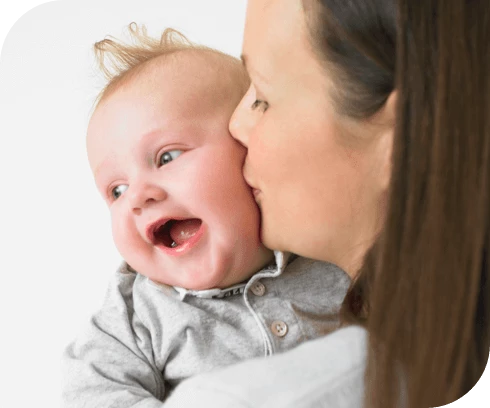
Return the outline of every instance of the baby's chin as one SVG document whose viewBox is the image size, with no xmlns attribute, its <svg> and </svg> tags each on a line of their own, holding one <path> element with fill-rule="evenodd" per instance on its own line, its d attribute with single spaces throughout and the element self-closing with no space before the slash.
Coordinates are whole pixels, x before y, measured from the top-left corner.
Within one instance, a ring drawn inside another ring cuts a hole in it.
<svg viewBox="0 0 490 408">
<path fill-rule="evenodd" d="M 191 257 L 182 257 L 179 263 L 177 258 L 172 262 L 167 263 L 164 259 L 153 258 L 152 262 L 144 261 L 141 257 L 131 264 L 140 274 L 145 276 L 155 283 L 198 291 L 218 288 L 223 289 L 246 281 L 255 274 L 274 260 L 274 255 L 272 251 L 257 243 L 253 248 L 246 246 L 239 249 L 235 247 L 231 250 L 220 247 L 207 256 Z"/>
<path fill-rule="evenodd" d="M 140 273 L 155 283 L 197 291 L 218 288 L 227 287 L 225 281 L 233 281 L 233 279 L 229 280 L 231 273 L 229 268 L 207 268 L 201 264 L 200 268 L 188 268 L 183 267 L 171 276 L 162 273 L 162 270 L 166 270 L 169 266 L 159 266 L 155 265 L 151 268 L 146 267 L 146 273 Z M 225 286 L 221 285 L 225 282 Z"/>
</svg>

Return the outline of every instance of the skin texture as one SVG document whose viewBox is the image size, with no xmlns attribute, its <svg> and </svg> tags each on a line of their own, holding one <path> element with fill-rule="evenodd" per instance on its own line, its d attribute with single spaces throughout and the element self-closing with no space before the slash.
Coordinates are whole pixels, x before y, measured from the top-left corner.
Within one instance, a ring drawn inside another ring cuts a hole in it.
<svg viewBox="0 0 490 408">
<path fill-rule="evenodd" d="M 164 60 L 158 58 L 152 61 L 100 103 L 90 120 L 87 137 L 87 148 L 90 165 L 98 188 L 110 209 L 114 241 L 119 252 L 132 268 L 156 282 L 195 290 L 228 286 L 245 280 L 272 259 L 272 254 L 261 245 L 259 238 L 259 212 L 248 185 L 244 182 L 241 171 L 246 150 L 230 137 L 228 130 L 229 118 L 243 92 L 232 82 L 232 76 L 222 72 L 228 68 L 216 61 L 217 56 L 188 51 Z M 169 255 L 147 238 L 147 227 L 157 220 L 167 218 L 201 218 L 204 233 L 195 246 L 179 256 Z M 174 159 L 165 164 L 160 161 L 164 152 L 169 152 Z M 113 195 L 114 191 L 121 194 L 116 199 Z"/>
<path fill-rule="evenodd" d="M 337 113 L 329 95 L 335 89 L 334 80 L 325 67 L 317 59 L 311 47 L 301 0 L 249 0 L 248 4 L 242 56 L 252 81 L 250 88 L 236 109 L 230 123 L 230 131 L 235 138 L 249 149 L 243 170 L 245 179 L 254 190 L 262 215 L 261 237 L 266 246 L 337 264 L 353 277 L 356 273 L 367 250 L 372 244 L 382 224 L 391 167 L 390 163 L 393 127 L 394 96 L 374 117 L 364 121 L 355 121 Z"/>
</svg>

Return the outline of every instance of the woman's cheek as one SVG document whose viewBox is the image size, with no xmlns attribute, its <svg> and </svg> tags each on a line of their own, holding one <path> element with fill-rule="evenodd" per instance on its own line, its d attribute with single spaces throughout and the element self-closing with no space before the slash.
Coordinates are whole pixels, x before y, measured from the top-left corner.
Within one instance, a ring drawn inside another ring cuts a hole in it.
<svg viewBox="0 0 490 408">
<path fill-rule="evenodd" d="M 266 129 L 263 125 L 260 125 L 255 128 L 255 130 L 251 136 L 249 141 L 247 161 L 251 166 L 256 167 L 261 167 L 263 162 L 267 160 L 267 157 L 271 155 L 270 143 L 266 143 L 267 134 Z M 257 176 L 262 176 L 262 174 L 257 174 Z M 273 160 L 271 156 L 271 160 Z"/>
</svg>

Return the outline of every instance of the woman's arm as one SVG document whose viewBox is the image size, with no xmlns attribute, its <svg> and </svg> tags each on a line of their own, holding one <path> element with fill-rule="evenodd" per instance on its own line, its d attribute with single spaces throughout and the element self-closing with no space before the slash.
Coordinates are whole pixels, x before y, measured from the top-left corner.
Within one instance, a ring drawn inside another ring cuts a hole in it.
<svg viewBox="0 0 490 408">
<path fill-rule="evenodd" d="M 210 407 L 238 407 L 242 408 L 259 407 L 291 408 L 306 407 L 358 408 L 362 406 L 364 391 L 364 377 L 366 353 L 367 333 L 360 327 L 347 327 L 339 330 L 323 338 L 306 343 L 288 352 L 265 359 L 255 359 L 186 380 L 178 387 L 164 404 L 165 408 Z"/>
</svg>

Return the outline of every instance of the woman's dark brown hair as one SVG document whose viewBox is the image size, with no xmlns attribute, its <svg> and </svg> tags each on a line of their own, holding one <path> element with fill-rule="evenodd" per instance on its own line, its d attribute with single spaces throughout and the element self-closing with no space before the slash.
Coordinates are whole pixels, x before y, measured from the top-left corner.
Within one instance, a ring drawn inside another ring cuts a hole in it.
<svg viewBox="0 0 490 408">
<path fill-rule="evenodd" d="M 451 403 L 469 391 L 478 381 L 486 366 L 490 344 L 490 297 L 488 257 L 490 253 L 490 58 L 490 3 L 486 0 L 397 0 L 303 0 L 310 27 L 312 43 L 341 90 L 334 98 L 341 113 L 358 118 L 367 118 L 381 107 L 395 88 L 398 94 L 397 121 L 394 138 L 393 169 L 386 223 L 376 243 L 366 255 L 364 264 L 344 303 L 345 316 L 366 326 L 369 332 L 369 354 L 366 375 L 366 406 L 380 408 L 402 406 L 409 408 L 432 407 Z"/>
</svg>

